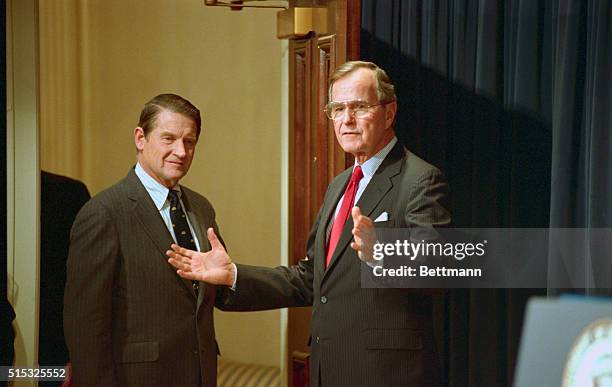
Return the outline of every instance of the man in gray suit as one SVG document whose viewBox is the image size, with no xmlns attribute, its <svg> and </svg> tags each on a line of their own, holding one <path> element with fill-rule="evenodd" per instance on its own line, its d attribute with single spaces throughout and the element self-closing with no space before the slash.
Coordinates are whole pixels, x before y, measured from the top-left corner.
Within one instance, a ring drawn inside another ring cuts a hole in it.
<svg viewBox="0 0 612 387">
<path fill-rule="evenodd" d="M 310 375 L 311 386 L 430 386 L 439 384 L 441 372 L 433 335 L 431 294 L 421 289 L 374 289 L 361 287 L 361 260 L 370 261 L 374 225 L 390 228 L 411 228 L 450 225 L 450 217 L 447 204 L 447 185 L 441 172 L 401 146 L 396 139 L 393 127 L 397 108 L 394 88 L 385 72 L 372 62 L 348 62 L 337 68 L 330 78 L 329 101 L 325 111 L 333 123 L 337 139 L 342 148 L 355 157 L 355 165 L 339 175 L 330 184 L 308 240 L 307 257 L 294 267 L 265 268 L 234 264 L 210 229 L 208 234 L 213 250 L 203 254 L 173 245 L 169 260 L 184 278 L 234 286 L 234 291 L 224 291 L 226 309 L 253 310 L 312 305 Z"/>
<path fill-rule="evenodd" d="M 78 214 L 72 229 L 67 269 L 64 315 L 65 335 L 73 368 L 73 378 L 75 386 L 149 386 L 216 386 L 217 352 L 213 322 L 213 310 L 216 293 L 216 286 L 180 279 L 163 255 L 170 245 L 177 242 L 199 251 L 206 251 L 210 249 L 204 230 L 211 228 L 218 232 L 213 208 L 206 198 L 179 184 L 179 180 L 189 171 L 201 129 L 200 111 L 184 98 L 173 94 L 161 94 L 145 104 L 134 132 L 134 139 L 137 150 L 137 163 L 122 180 L 91 199 Z"/>
</svg>

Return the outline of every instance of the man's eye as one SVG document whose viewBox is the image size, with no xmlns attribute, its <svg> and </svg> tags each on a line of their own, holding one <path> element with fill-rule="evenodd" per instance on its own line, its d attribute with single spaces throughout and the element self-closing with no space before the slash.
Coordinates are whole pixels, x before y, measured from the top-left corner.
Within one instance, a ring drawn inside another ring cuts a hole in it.
<svg viewBox="0 0 612 387">
<path fill-rule="evenodd" d="M 367 109 L 368 107 L 368 105 L 364 103 L 355 103 L 352 108 L 353 110 L 357 110 L 362 111 Z"/>
<path fill-rule="evenodd" d="M 344 105 L 338 105 L 340 106 L 336 106 L 332 107 L 332 112 L 338 114 L 336 113 L 341 113 L 343 112 L 345 108 Z"/>
</svg>

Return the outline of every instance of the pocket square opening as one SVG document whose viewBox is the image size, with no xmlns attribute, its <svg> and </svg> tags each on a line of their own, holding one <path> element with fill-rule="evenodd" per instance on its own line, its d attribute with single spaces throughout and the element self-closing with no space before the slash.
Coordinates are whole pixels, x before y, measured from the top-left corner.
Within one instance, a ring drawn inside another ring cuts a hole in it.
<svg viewBox="0 0 612 387">
<path fill-rule="evenodd" d="M 375 222 L 389 221 L 389 217 L 387 212 L 382 212 L 374 221 Z"/>
</svg>

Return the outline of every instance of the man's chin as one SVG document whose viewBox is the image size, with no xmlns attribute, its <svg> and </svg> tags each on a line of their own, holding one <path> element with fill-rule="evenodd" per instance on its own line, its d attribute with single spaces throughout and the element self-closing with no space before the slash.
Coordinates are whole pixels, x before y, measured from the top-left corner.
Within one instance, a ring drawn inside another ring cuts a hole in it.
<svg viewBox="0 0 612 387">
<path fill-rule="evenodd" d="M 166 179 L 169 181 L 171 181 L 175 182 L 175 184 L 179 182 L 186 174 L 186 172 L 180 171 L 175 171 L 177 172 L 170 173 L 166 175 Z"/>
<path fill-rule="evenodd" d="M 361 152 L 361 148 L 360 144 L 358 144 L 351 142 L 344 142 L 340 144 L 342 149 L 345 151 L 343 152 L 349 153 L 354 155 Z"/>
</svg>

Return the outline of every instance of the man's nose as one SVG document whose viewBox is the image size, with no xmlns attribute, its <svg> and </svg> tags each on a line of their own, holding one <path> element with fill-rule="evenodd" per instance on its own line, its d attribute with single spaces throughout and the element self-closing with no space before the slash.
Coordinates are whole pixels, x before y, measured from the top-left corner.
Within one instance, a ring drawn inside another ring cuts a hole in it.
<svg viewBox="0 0 612 387">
<path fill-rule="evenodd" d="M 178 140 L 175 142 L 174 151 L 175 155 L 182 158 L 183 157 L 186 155 L 186 151 L 185 146 L 182 140 Z"/>
<path fill-rule="evenodd" d="M 344 124 L 349 124 L 353 122 L 354 122 L 355 119 L 353 110 L 347 107 L 346 107 L 343 112 L 341 118 L 341 122 Z"/>
</svg>

